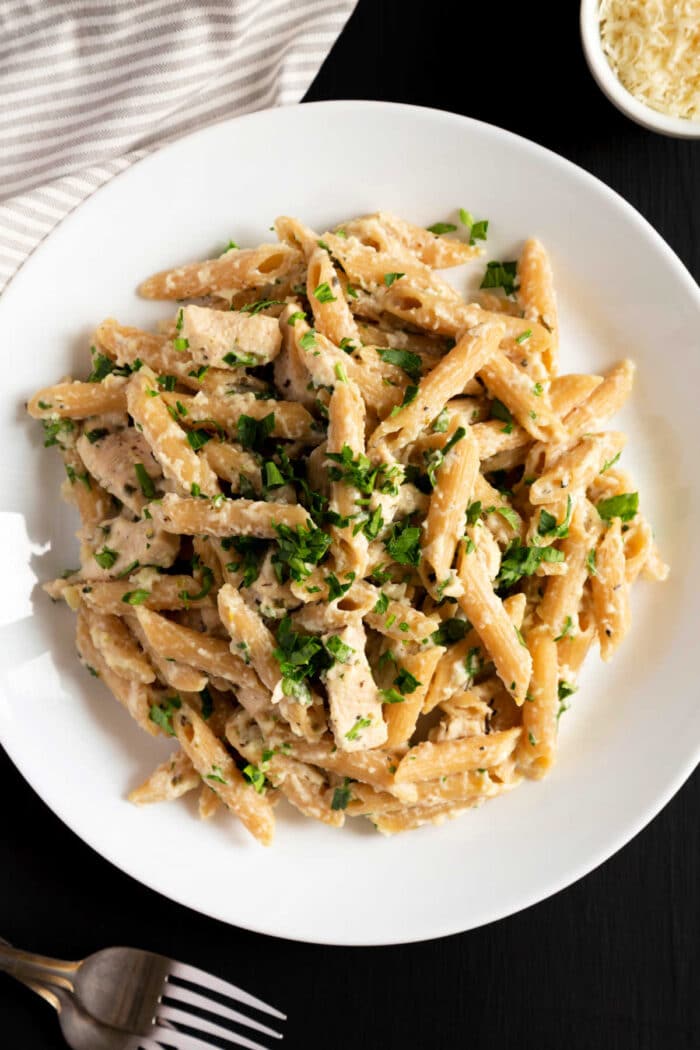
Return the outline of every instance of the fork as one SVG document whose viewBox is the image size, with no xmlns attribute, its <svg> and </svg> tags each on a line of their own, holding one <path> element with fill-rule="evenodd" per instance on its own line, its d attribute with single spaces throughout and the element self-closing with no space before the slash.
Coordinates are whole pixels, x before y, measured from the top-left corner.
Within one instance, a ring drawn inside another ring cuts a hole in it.
<svg viewBox="0 0 700 1050">
<path fill-rule="evenodd" d="M 239 988 L 201 970 L 157 954 L 131 948 L 111 948 L 100 951 L 79 962 L 58 960 L 19 950 L 2 941 L 0 945 L 0 968 L 24 982 L 42 986 L 49 985 L 60 1007 L 73 1015 L 73 1008 L 106 1029 L 105 1040 L 115 1029 L 123 1042 L 104 1042 L 104 1050 L 160 1050 L 163 1043 L 179 1050 L 210 1050 L 209 1035 L 228 1040 L 232 1044 L 253 1050 L 266 1050 L 265 1046 L 228 1027 L 191 1012 L 192 1008 L 210 1013 L 219 1019 L 247 1027 L 272 1038 L 282 1039 L 281 1033 L 212 997 L 212 993 L 285 1021 L 284 1014 Z M 78 1050 L 89 1045 L 81 1043 Z"/>
<path fill-rule="evenodd" d="M 24 984 L 52 1006 L 57 1012 L 62 1033 L 67 1044 L 74 1050 L 162 1050 L 160 1044 L 148 1040 L 140 1043 L 140 1037 L 102 1025 L 80 1009 L 72 995 L 63 988 L 54 987 L 51 989 L 29 980 L 21 980 Z"/>
</svg>

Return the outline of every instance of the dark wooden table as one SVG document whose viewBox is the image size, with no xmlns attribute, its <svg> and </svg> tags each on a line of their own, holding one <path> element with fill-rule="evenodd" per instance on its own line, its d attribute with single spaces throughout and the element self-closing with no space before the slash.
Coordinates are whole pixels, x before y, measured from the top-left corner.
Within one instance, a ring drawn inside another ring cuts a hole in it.
<svg viewBox="0 0 700 1050">
<path fill-rule="evenodd" d="M 143 944 L 209 968 L 290 1010 L 287 1047 L 315 1050 L 427 1050 L 465 1046 L 503 1050 L 601 1050 L 696 1050 L 700 1045 L 700 861 L 697 832 L 700 780 L 697 774 L 644 832 L 603 867 L 553 899 L 481 930 L 421 945 L 375 949 L 338 949 L 283 942 L 226 927 L 177 905 L 132 881 L 93 853 L 53 816 L 4 757 L 0 761 L 2 840 L 0 844 L 0 932 L 21 944 L 75 958 L 108 943 Z M 580 52 L 576 3 L 482 5 L 463 4 L 457 20 L 440 0 L 363 0 L 310 91 L 309 100 L 343 97 L 393 100 L 458 111 L 527 136 L 585 167 L 619 192 L 650 220 L 697 277 L 700 272 L 700 144 L 657 137 L 620 116 L 596 89 Z M 0 977 L 0 1046 L 9 1050 L 58 1050 L 63 1045 L 50 1010 L 8 979 Z M 569 120 L 561 121 L 550 112 L 553 99 L 568 102 Z M 348 143 L 348 163 L 362 162 L 362 143 Z M 294 887 L 313 906 L 313 870 L 308 871 L 308 887 Z M 378 887 L 391 902 L 392 886 Z M 414 906 L 430 908 L 429 897 Z"/>
</svg>

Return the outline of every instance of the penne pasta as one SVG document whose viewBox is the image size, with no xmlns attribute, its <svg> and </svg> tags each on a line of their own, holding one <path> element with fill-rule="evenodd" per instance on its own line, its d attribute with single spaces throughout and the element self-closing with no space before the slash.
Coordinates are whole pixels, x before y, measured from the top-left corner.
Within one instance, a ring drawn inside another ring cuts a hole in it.
<svg viewBox="0 0 700 1050">
<path fill-rule="evenodd" d="M 274 221 L 278 243 L 226 250 L 220 257 L 161 272 L 141 284 L 144 297 L 174 302 L 152 332 L 104 319 L 93 334 L 88 380 L 65 378 L 33 395 L 26 406 L 66 468 L 61 494 L 79 510 L 79 567 L 43 585 L 47 595 L 76 612 L 79 657 L 148 733 L 175 737 L 177 750 L 128 796 L 136 805 L 176 799 L 197 787 L 202 820 L 228 808 L 263 845 L 273 840 L 273 804 L 283 797 L 302 815 L 334 829 L 363 816 L 385 835 L 442 822 L 549 772 L 555 760 L 559 721 L 577 687 L 583 662 L 595 642 L 607 661 L 630 629 L 630 586 L 638 579 L 661 580 L 668 576 L 631 477 L 617 464 L 627 437 L 606 426 L 631 391 L 635 365 L 624 360 L 603 376 L 560 372 L 560 330 L 551 262 L 539 240 L 526 240 L 518 263 L 488 262 L 476 300 L 468 301 L 439 271 L 477 258 L 485 226 L 461 215 L 468 239 L 449 222 L 426 228 L 379 210 L 321 232 L 288 215 Z"/>
</svg>

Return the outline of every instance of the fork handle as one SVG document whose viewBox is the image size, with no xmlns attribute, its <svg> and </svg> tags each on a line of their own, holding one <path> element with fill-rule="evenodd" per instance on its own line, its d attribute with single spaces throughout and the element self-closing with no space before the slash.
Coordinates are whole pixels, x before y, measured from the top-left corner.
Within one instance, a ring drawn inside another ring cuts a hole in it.
<svg viewBox="0 0 700 1050">
<path fill-rule="evenodd" d="M 79 967 L 79 963 L 50 958 L 17 949 L 0 939 L 0 970 L 24 981 L 31 980 L 73 991 L 72 979 Z"/>
<path fill-rule="evenodd" d="M 60 1014 L 61 1004 L 57 996 L 47 988 L 28 979 L 16 977 L 19 981 L 51 1005 Z M 9 943 L 4 938 L 0 937 L 0 946 L 5 945 L 9 947 Z"/>
</svg>

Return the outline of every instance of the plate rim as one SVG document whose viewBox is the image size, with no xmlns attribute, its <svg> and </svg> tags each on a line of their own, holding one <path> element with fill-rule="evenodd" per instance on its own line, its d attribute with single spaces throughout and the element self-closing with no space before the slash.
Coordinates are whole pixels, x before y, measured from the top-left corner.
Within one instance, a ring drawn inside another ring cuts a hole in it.
<svg viewBox="0 0 700 1050">
<path fill-rule="evenodd" d="M 643 830 L 680 790 L 700 762 L 700 737 L 692 754 L 637 818 L 626 822 L 621 830 L 609 835 L 603 845 L 564 875 L 550 880 L 543 879 L 536 890 L 512 895 L 516 903 L 507 905 L 505 911 L 496 905 L 481 911 L 477 918 L 465 925 L 463 919 L 438 923 L 430 934 L 409 934 L 389 940 L 362 936 L 325 938 L 321 935 L 308 936 L 276 930 L 254 915 L 244 923 L 232 920 L 210 902 L 192 903 L 184 886 L 181 894 L 158 889 L 137 872 L 131 862 L 115 859 L 115 850 L 95 845 L 93 834 L 76 830 L 62 805 L 53 803 L 38 787 L 17 749 L 1 738 L 2 746 L 15 767 L 36 795 L 67 828 L 100 857 L 148 889 L 191 910 L 226 924 L 259 934 L 304 943 L 343 947 L 370 947 L 418 943 L 467 932 L 507 918 L 548 899 L 589 874 L 617 853 Z M 472 128 L 500 139 L 505 138 L 532 154 L 545 157 L 549 162 L 603 194 L 655 243 L 700 311 L 700 288 L 688 268 L 649 221 L 619 193 L 590 172 L 545 146 L 496 125 L 447 110 L 387 101 L 343 99 L 319 101 L 264 109 L 226 119 L 188 133 L 139 159 L 104 183 L 59 221 L 34 249 L 7 283 L 0 297 L 0 322 L 8 295 L 11 300 L 31 277 L 32 260 L 44 253 L 55 232 L 71 222 L 76 213 L 92 206 L 93 201 L 133 170 L 149 164 L 169 151 L 182 148 L 182 143 L 224 134 L 242 122 L 260 122 L 303 109 L 386 111 L 401 111 L 430 117 L 458 128 Z"/>
</svg>

